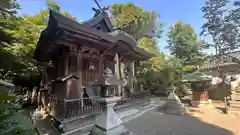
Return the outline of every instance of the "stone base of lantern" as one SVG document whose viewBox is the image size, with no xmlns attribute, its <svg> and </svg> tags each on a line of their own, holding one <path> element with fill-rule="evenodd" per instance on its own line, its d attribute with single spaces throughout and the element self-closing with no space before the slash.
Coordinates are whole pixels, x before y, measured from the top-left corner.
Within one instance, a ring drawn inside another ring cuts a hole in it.
<svg viewBox="0 0 240 135">
<path fill-rule="evenodd" d="M 103 110 L 103 111 L 100 115 L 96 117 L 95 122 L 95 127 L 92 131 L 92 134 L 95 135 L 120 135 L 126 132 L 122 121 L 113 110 L 113 106 L 122 98 L 120 97 L 98 97 L 100 98 L 96 98 L 96 101 L 100 103 Z"/>
<path fill-rule="evenodd" d="M 177 95 L 173 92 L 171 92 L 168 97 L 163 109 L 164 109 L 164 112 L 169 114 L 178 115 L 184 115 L 186 112 L 186 110 L 184 106 L 181 102 L 181 101 Z"/>
</svg>

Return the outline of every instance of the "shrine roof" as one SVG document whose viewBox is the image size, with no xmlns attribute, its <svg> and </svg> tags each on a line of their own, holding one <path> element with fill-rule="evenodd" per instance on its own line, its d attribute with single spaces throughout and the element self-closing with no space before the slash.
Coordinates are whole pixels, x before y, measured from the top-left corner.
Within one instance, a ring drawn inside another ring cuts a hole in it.
<svg viewBox="0 0 240 135">
<path fill-rule="evenodd" d="M 62 77 L 57 78 L 55 81 L 62 81 L 63 82 L 70 79 L 79 79 L 79 77 L 74 74 L 70 74 Z"/>
<path fill-rule="evenodd" d="M 3 85 L 7 87 L 14 87 L 14 84 L 8 82 L 0 79 L 0 85 Z"/>
<path fill-rule="evenodd" d="M 209 57 L 200 68 L 200 70 L 210 70 L 221 69 L 222 71 L 229 72 L 233 72 L 238 71 L 238 70 L 240 67 L 240 51 L 234 51 L 236 52 L 231 52 L 223 54 L 224 55 L 213 56 Z"/>
<path fill-rule="evenodd" d="M 102 51 L 106 50 L 110 48 L 115 48 L 116 52 L 123 56 L 130 57 L 130 56 L 137 60 L 145 60 L 150 58 L 154 55 L 138 47 L 137 46 L 137 41 L 130 35 L 125 32 L 118 29 L 114 29 L 108 16 L 106 12 L 100 12 L 95 14 L 93 18 L 87 21 L 80 23 L 70 18 L 64 16 L 54 11 L 50 10 L 48 25 L 46 29 L 42 32 L 34 54 L 35 59 L 39 61 L 46 61 L 48 56 L 57 48 L 60 46 L 56 46 L 57 42 L 63 39 L 68 42 L 69 39 L 74 39 L 76 41 L 74 45 L 79 44 L 79 41 L 85 40 L 89 44 L 91 44 L 93 48 L 97 48 Z M 96 43 L 97 40 L 100 43 Z M 102 45 L 101 42 L 105 42 Z M 95 42 L 95 46 L 94 43 L 92 43 Z"/>
<path fill-rule="evenodd" d="M 183 81 L 181 81 L 185 83 L 198 82 L 204 82 L 211 81 L 212 79 L 212 75 L 208 73 L 197 71 L 196 72 L 185 74 L 183 77 Z"/>
</svg>

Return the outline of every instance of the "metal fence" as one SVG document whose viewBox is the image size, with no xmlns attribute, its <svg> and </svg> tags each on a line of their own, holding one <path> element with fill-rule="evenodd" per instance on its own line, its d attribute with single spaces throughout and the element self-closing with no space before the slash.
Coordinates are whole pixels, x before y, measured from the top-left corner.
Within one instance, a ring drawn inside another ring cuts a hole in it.
<svg viewBox="0 0 240 135">
<path fill-rule="evenodd" d="M 64 100 L 64 109 L 65 113 L 64 114 L 64 118 L 66 119 L 74 117 L 77 117 L 89 115 L 92 115 L 103 112 L 102 111 L 102 109 L 99 103 L 98 103 L 93 99 L 96 97 L 89 97 L 85 98 L 81 98 L 75 99 Z"/>
</svg>

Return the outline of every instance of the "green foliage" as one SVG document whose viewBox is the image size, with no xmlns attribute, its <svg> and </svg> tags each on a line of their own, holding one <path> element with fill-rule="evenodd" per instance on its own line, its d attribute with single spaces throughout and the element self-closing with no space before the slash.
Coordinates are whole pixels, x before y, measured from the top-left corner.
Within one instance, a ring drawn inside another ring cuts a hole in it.
<svg viewBox="0 0 240 135">
<path fill-rule="evenodd" d="M 197 36 L 194 30 L 191 25 L 187 24 L 185 24 L 181 21 L 178 21 L 176 24 L 171 27 L 170 28 L 168 34 L 168 44 L 167 48 L 169 48 L 172 55 L 182 60 L 184 65 L 198 65 L 203 59 L 204 54 L 202 52 L 203 49 L 207 47 L 206 46 L 202 41 L 198 41 Z"/>
<path fill-rule="evenodd" d="M 159 15 L 154 11 L 148 11 L 144 9 L 141 7 L 139 7 L 132 3 L 124 3 L 122 4 L 116 4 L 112 5 L 111 10 L 111 17 L 115 20 L 113 20 L 115 28 L 120 28 L 131 35 L 137 40 L 138 40 L 139 47 L 140 47 L 152 53 L 156 54 L 156 55 L 152 60 L 145 63 L 144 65 L 149 67 L 150 65 L 150 68 L 160 68 L 157 66 L 160 66 L 163 62 L 163 58 L 160 54 L 159 49 L 157 46 L 156 38 L 155 40 L 153 37 L 160 37 L 160 35 L 163 31 L 161 26 L 162 26 L 158 21 Z M 146 67 L 142 67 L 142 70 L 148 70 L 150 69 Z"/>
<path fill-rule="evenodd" d="M 139 83 L 143 84 L 144 88 L 159 92 L 166 95 L 167 88 L 174 84 L 178 84 L 178 88 L 182 90 L 182 85 L 179 83 L 181 79 L 182 73 L 186 70 L 192 70 L 196 68 L 190 65 L 188 66 L 183 66 L 183 60 L 176 58 L 171 58 L 166 60 L 165 56 L 161 53 L 157 45 L 158 43 L 154 37 L 161 37 L 161 33 L 163 32 L 161 23 L 157 22 L 159 16 L 156 12 L 152 11 L 147 11 L 140 7 L 138 7 L 132 3 L 126 3 L 122 4 L 114 4 L 111 11 L 112 15 L 115 22 L 115 27 L 121 28 L 124 31 L 132 35 L 136 39 L 138 40 L 138 45 L 145 50 L 156 55 L 150 59 L 146 61 L 136 62 L 136 69 L 137 73 L 136 74 L 138 82 Z M 196 39 L 191 39 L 195 42 L 197 37 L 191 32 L 184 35 L 190 34 Z M 149 32 L 154 35 L 148 36 Z M 190 29 L 189 27 L 185 32 Z M 196 50 L 196 45 L 195 48 L 191 47 Z"/>
<path fill-rule="evenodd" d="M 15 10 L 19 9 L 19 3 L 18 5 L 17 0 L 1 0 L 0 5 L 0 16 L 4 16 L 5 17 L 9 15 L 13 15 L 16 14 L 17 11 Z"/>
<path fill-rule="evenodd" d="M 148 75 L 154 72 L 159 72 L 162 67 L 161 67 L 164 63 L 164 55 L 159 52 L 159 48 L 157 47 L 157 43 L 155 39 L 153 38 L 147 37 L 143 37 L 138 41 L 139 45 L 139 47 L 144 49 L 145 50 L 154 54 L 156 55 L 150 59 L 146 61 L 144 61 L 138 62 L 138 65 L 136 66 L 137 70 L 137 75 L 140 76 L 144 77 L 145 75 L 151 77 Z"/>
<path fill-rule="evenodd" d="M 16 0 L 2 0 L 0 3 L 0 46 L 4 45 L 8 43 L 11 43 L 14 38 L 12 38 L 14 37 L 10 35 L 12 34 L 7 33 L 6 29 L 11 28 L 15 26 L 15 24 L 11 23 L 11 19 L 9 19 L 9 16 L 14 16 L 16 13 L 16 11 L 19 7 L 18 2 L 17 4 Z"/>
<path fill-rule="evenodd" d="M 20 126 L 18 121 L 14 120 L 13 119 L 13 118 L 19 110 L 11 106 L 11 104 L 9 102 L 16 100 L 16 98 L 15 96 L 11 96 L 6 92 L 0 92 L 0 131 L 1 135 L 29 135 L 33 132 L 28 129 L 25 129 Z"/>
<path fill-rule="evenodd" d="M 16 100 L 16 97 L 15 96 L 11 96 L 6 92 L 0 92 L 0 102 L 11 101 Z"/>
<path fill-rule="evenodd" d="M 1 55 L 0 60 L 1 60 L 0 71 L 0 78 L 10 80 L 16 84 L 25 87 L 31 87 L 38 86 L 40 82 L 40 75 L 41 69 L 33 58 L 34 51 L 40 35 L 41 30 L 46 28 L 48 20 L 49 10 L 42 10 L 37 14 L 32 16 L 30 15 L 20 16 L 18 17 L 10 15 L 5 17 L 5 19 L 0 21 L 0 28 L 4 28 L 4 32 L 11 36 L 13 38 L 5 38 L 1 40 L 0 45 L 3 44 L 0 48 Z M 48 9 L 51 9 L 61 13 L 64 15 L 69 17 L 73 19 L 77 19 L 69 14 L 69 13 L 62 11 L 58 4 L 55 2 L 48 2 Z"/>
<path fill-rule="evenodd" d="M 239 32 L 240 25 L 239 21 L 240 15 L 240 5 L 238 0 L 233 3 L 232 4 L 230 0 L 207 0 L 202 8 L 202 12 L 204 13 L 204 17 L 206 21 L 206 22 L 202 27 L 203 29 L 201 34 L 204 35 L 208 35 L 212 36 L 213 41 L 214 42 L 210 45 L 215 48 L 216 54 L 216 55 L 225 53 L 226 52 L 233 50 L 239 47 L 240 45 L 240 30 Z"/>
<path fill-rule="evenodd" d="M 46 4 L 48 5 L 48 10 L 50 10 L 50 9 L 60 13 L 60 6 L 54 1 L 50 1 Z"/>
<path fill-rule="evenodd" d="M 183 76 L 184 74 L 193 72 L 197 70 L 198 66 L 202 64 L 202 63 L 205 59 L 205 54 L 203 53 L 203 49 L 207 49 L 208 45 L 202 41 L 199 41 L 197 35 L 194 30 L 192 26 L 189 24 L 185 24 L 181 21 L 178 21 L 176 24 L 171 27 L 170 28 L 168 34 L 168 41 L 167 39 L 168 44 L 167 48 L 169 48 L 171 53 L 173 57 L 167 60 L 167 68 L 171 69 L 170 73 L 173 79 L 168 81 L 172 82 L 172 84 L 176 86 L 176 93 L 180 96 L 182 96 L 186 94 L 187 90 L 188 89 L 186 85 L 182 83 Z"/>
<path fill-rule="evenodd" d="M 152 37 L 160 37 L 161 33 L 163 32 L 162 29 L 162 24 L 158 23 L 157 21 L 159 17 L 158 13 L 157 13 L 154 11 L 149 11 L 145 10 L 141 7 L 139 7 L 132 3 L 125 3 L 121 4 L 116 4 L 112 5 L 111 9 L 111 13 L 113 20 L 114 18 L 115 26 L 116 28 L 120 28 L 124 31 L 128 33 L 138 40 L 139 39 L 146 35 Z"/>
</svg>

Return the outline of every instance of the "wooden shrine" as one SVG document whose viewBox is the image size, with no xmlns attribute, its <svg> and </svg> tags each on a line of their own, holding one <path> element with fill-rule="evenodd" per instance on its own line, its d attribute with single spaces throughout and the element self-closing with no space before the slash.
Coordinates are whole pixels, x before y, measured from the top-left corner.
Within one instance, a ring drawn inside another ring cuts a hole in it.
<svg viewBox="0 0 240 135">
<path fill-rule="evenodd" d="M 186 74 L 183 78 L 183 82 L 185 83 L 189 83 L 191 87 L 192 93 L 192 100 L 191 102 L 193 106 L 197 107 L 208 103 L 209 96 L 208 94 L 209 88 L 211 84 L 212 78 L 208 75 L 202 72 L 196 71 L 197 72 Z"/>
<path fill-rule="evenodd" d="M 191 88 L 193 92 L 192 103 L 193 106 L 198 106 L 202 104 L 207 104 L 209 99 L 208 91 L 210 86 L 211 80 L 198 80 L 200 81 L 196 81 L 189 83 L 191 84 Z"/>
<path fill-rule="evenodd" d="M 80 106 L 86 106 L 85 101 L 75 100 L 77 99 L 94 96 L 92 95 L 88 95 L 87 88 L 89 86 L 98 80 L 103 75 L 103 71 L 107 68 L 111 70 L 114 75 L 121 79 L 120 67 L 120 63 L 123 63 L 128 66 L 130 76 L 128 84 L 130 85 L 130 91 L 133 91 L 134 86 L 132 82 L 134 74 L 132 69 L 135 61 L 140 61 L 149 59 L 153 55 L 137 47 L 137 43 L 133 37 L 126 33 L 118 29 L 114 29 L 108 16 L 105 11 L 95 10 L 96 12 L 93 18 L 82 23 L 77 22 L 56 12 L 51 10 L 50 13 L 47 28 L 42 31 L 41 35 L 34 54 L 34 58 L 38 61 L 40 65 L 43 65 L 43 70 L 41 87 L 40 91 L 41 95 L 39 104 L 44 107 L 49 109 L 49 105 L 52 115 L 61 119 L 67 118 L 66 114 L 62 114 L 66 112 L 65 101 L 74 101 L 81 102 Z M 121 95 L 122 87 L 119 85 L 115 94 L 119 96 Z"/>
</svg>

